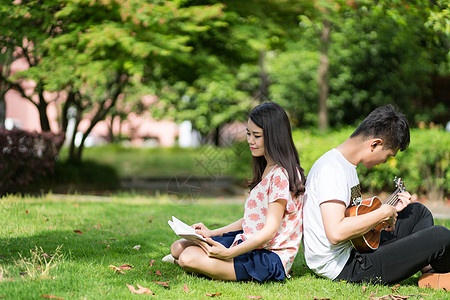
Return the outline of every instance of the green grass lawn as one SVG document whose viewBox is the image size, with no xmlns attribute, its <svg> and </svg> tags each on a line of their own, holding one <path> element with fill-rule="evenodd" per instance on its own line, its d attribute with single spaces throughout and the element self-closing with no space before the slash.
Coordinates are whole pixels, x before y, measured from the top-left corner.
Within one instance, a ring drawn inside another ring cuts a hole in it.
<svg viewBox="0 0 450 300">
<path fill-rule="evenodd" d="M 173 214 L 187 223 L 202 221 L 211 228 L 225 225 L 241 217 L 243 213 L 243 205 L 239 203 L 227 203 L 203 199 L 193 204 L 175 204 L 169 198 L 161 197 L 157 198 L 126 195 L 104 198 L 75 195 L 65 197 L 49 194 L 41 197 L 24 197 L 8 196 L 0 199 L 0 298 L 11 299 L 40 299 L 52 296 L 68 299 L 135 299 L 145 297 L 157 297 L 161 299 L 209 299 L 208 294 L 222 293 L 214 298 L 225 299 L 247 299 L 251 296 L 261 296 L 265 299 L 339 299 L 367 299 L 371 296 L 378 297 L 391 294 L 411 295 L 411 299 L 448 299 L 448 292 L 428 289 L 418 289 L 417 284 L 418 274 L 401 283 L 399 287 L 335 282 L 319 278 L 306 268 L 302 253 L 297 256 L 292 269 L 292 277 L 281 283 L 250 283 L 219 282 L 186 274 L 177 266 L 161 262 L 161 258 L 169 252 L 169 246 L 177 238 L 166 223 Z M 154 296 L 132 294 L 126 285 L 149 287 Z M 112 270 L 109 265 L 117 266 L 128 265 L 134 267 L 121 274 Z M 450 220 L 437 220 L 437 223 L 450 227 Z M 153 281 L 168 282 L 168 288 Z M 186 285 L 188 292 L 183 291 Z"/>
</svg>

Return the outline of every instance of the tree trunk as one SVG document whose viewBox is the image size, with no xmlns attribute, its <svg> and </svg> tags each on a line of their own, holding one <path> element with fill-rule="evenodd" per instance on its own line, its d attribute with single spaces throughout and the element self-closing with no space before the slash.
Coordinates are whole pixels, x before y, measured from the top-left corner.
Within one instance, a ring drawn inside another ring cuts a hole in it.
<svg viewBox="0 0 450 300">
<path fill-rule="evenodd" d="M 47 108 L 48 104 L 45 100 L 45 99 L 43 95 L 43 89 L 38 86 L 38 90 L 39 102 L 37 105 L 38 110 L 40 119 L 41 129 L 43 132 L 47 132 L 51 131 L 51 130 L 47 113 Z"/>
<path fill-rule="evenodd" d="M 4 97 L 1 97 L 0 102 L 0 128 L 6 127 L 5 126 L 6 114 L 6 102 Z"/>
<path fill-rule="evenodd" d="M 264 66 L 265 58 L 265 53 L 264 51 L 260 51 L 259 56 L 259 68 L 260 72 L 259 73 L 260 81 L 260 85 L 259 85 L 257 98 L 260 103 L 264 102 L 269 100 L 269 93 L 268 89 L 270 85 L 270 81 L 268 76 L 265 70 L 265 64 Z"/>
<path fill-rule="evenodd" d="M 11 64 L 13 60 L 12 50 L 7 48 L 5 52 L 0 55 L 1 59 L 0 64 L 0 102 L 0 128 L 5 127 L 6 115 L 6 101 L 5 97 L 7 92 L 12 88 L 12 85 L 4 78 L 8 78 L 11 74 L 10 69 L 11 71 Z"/>
<path fill-rule="evenodd" d="M 320 39 L 320 58 L 318 72 L 319 103 L 319 115 L 318 113 L 319 121 L 319 129 L 323 132 L 327 130 L 329 125 L 327 102 L 329 87 L 327 75 L 329 67 L 328 50 L 330 39 L 331 24 L 328 20 L 324 19 L 323 22 L 323 28 L 322 33 Z"/>
<path fill-rule="evenodd" d="M 111 117 L 109 121 L 108 128 L 108 139 L 110 143 L 114 143 L 115 142 L 115 138 L 114 134 L 113 127 L 115 116 L 116 115 L 111 115 Z"/>
<path fill-rule="evenodd" d="M 220 145 L 220 130 L 221 126 L 219 126 L 215 128 L 214 139 L 214 145 L 217 147 L 221 146 Z"/>
</svg>

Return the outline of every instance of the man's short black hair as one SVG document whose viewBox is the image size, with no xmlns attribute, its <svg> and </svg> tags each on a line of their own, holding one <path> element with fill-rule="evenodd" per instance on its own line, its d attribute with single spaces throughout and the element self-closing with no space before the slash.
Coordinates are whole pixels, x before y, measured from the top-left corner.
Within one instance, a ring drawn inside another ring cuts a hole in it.
<svg viewBox="0 0 450 300">
<path fill-rule="evenodd" d="M 351 136 L 351 138 L 356 137 L 361 137 L 365 140 L 371 138 L 382 138 L 384 145 L 382 146 L 393 150 L 397 149 L 404 151 L 408 146 L 410 142 L 410 132 L 408 122 L 404 115 L 396 111 L 393 105 L 388 105 L 377 108 L 369 114 L 369 116 L 365 118 Z"/>
</svg>

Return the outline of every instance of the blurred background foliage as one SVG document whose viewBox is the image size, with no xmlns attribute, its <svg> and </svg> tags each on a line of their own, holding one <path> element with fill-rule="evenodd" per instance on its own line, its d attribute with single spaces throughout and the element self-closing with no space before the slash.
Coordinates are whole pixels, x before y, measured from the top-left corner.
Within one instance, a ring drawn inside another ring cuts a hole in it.
<svg viewBox="0 0 450 300">
<path fill-rule="evenodd" d="M 305 169 L 330 147 L 330 141 L 341 142 L 351 133 L 349 126 L 354 126 L 376 107 L 389 103 L 397 105 L 408 117 L 412 126 L 444 126 L 450 119 L 450 2 L 446 0 L 376 0 L 322 0 L 310 1 L 276 0 L 221 1 L 207 0 L 21 0 L 0 2 L 0 116 L 5 107 L 4 93 L 13 88 L 37 107 L 43 131 L 67 132 L 69 116 L 75 117 L 77 123 L 72 132 L 82 131 L 78 126 L 82 119 L 88 119 L 91 125 L 84 130 L 81 144 L 76 146 L 74 137 L 60 157 L 73 163 L 82 163 L 84 142 L 98 122 L 115 116 L 124 117 L 130 111 L 149 110 L 156 119 L 168 118 L 178 122 L 189 120 L 202 137 L 215 136 L 217 141 L 221 126 L 233 121 L 245 121 L 248 111 L 262 101 L 275 101 L 281 104 L 289 113 Z M 361 170 L 363 184 L 374 190 L 382 189 L 386 177 L 398 172 L 408 174 L 409 185 L 424 193 L 431 192 L 429 184 L 448 196 L 448 134 L 438 129 L 414 131 L 410 149 L 396 158 L 403 163 L 391 163 L 373 170 Z M 46 107 L 51 100 L 45 97 L 45 92 L 58 92 L 62 98 L 58 128 L 50 128 Z M 26 71 L 10 74 L 12 59 L 25 59 L 30 67 Z M 149 94 L 158 96 L 159 101 L 147 107 L 141 105 L 142 97 Z M 237 178 L 243 178 L 245 164 L 238 162 L 231 173 Z M 28 80 L 35 80 L 36 86 L 32 94 L 25 91 L 21 85 Z M 183 150 L 183 160 L 190 171 L 197 169 L 189 162 L 189 151 Z M 166 155 L 167 150 L 149 150 L 149 156 Z M 111 145 L 112 153 L 122 154 L 128 151 Z M 151 167 L 164 159 L 156 159 L 148 164 L 150 174 Z M 126 168 L 120 165 L 117 169 L 121 174 Z M 117 159 L 110 159 L 109 164 L 114 164 Z"/>
<path fill-rule="evenodd" d="M 81 166 L 65 161 L 68 155 L 66 148 L 61 151 L 61 157 L 57 164 L 53 183 L 64 184 L 70 189 L 70 184 L 79 185 L 91 184 L 90 188 L 113 190 L 118 189 L 120 178 L 169 178 L 181 174 L 189 174 L 201 179 L 208 183 L 215 183 L 229 176 L 238 186 L 246 187 L 246 180 L 251 178 L 251 153 L 246 142 L 240 142 L 227 147 L 218 147 L 211 145 L 205 145 L 199 148 L 133 148 L 115 144 L 86 148 L 85 158 Z M 363 192 L 373 195 L 382 191 L 389 192 L 394 190 L 393 181 L 395 177 L 400 177 L 404 180 L 407 190 L 434 201 L 440 201 L 449 196 L 450 192 L 450 136 L 448 132 L 436 129 L 413 129 L 411 133 L 411 143 L 408 149 L 389 159 L 386 163 L 370 169 L 358 166 L 359 175 Z M 333 131 L 326 134 L 320 133 L 315 130 L 296 129 L 293 133 L 294 141 L 300 156 L 301 165 L 307 174 L 315 161 L 325 152 L 338 145 L 350 136 L 354 129 L 350 127 L 345 127 L 337 131 Z"/>
</svg>

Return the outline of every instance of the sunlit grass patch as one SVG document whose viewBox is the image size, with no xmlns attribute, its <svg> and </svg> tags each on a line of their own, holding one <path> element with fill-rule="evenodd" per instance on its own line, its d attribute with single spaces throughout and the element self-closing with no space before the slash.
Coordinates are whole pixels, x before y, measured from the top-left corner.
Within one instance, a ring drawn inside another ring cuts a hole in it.
<svg viewBox="0 0 450 300">
<path fill-rule="evenodd" d="M 51 270 L 57 267 L 61 260 L 62 256 L 60 252 L 62 245 L 59 245 L 54 251 L 53 253 L 48 253 L 44 251 L 42 247 L 35 246 L 35 248 L 29 251 L 30 255 L 29 256 L 25 256 L 18 252 L 20 259 L 16 260 L 16 264 L 19 268 L 23 270 L 20 274 L 24 277 L 29 277 L 32 279 L 52 279 L 52 276 L 50 274 Z"/>
</svg>

